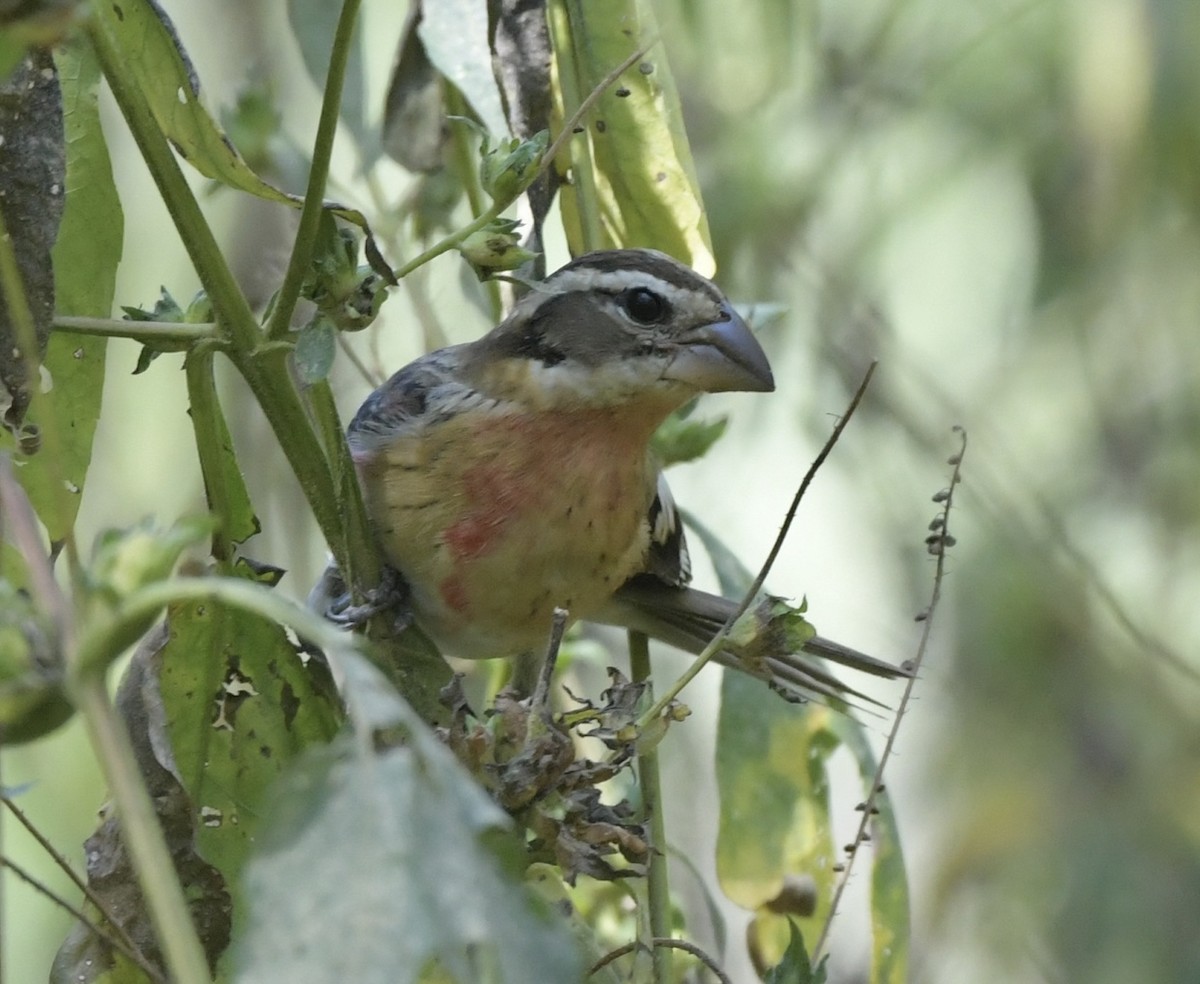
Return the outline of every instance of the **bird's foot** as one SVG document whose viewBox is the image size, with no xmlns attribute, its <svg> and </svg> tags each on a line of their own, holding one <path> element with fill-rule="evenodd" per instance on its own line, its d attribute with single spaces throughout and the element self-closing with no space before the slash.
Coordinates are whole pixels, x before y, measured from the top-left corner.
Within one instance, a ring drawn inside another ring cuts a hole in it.
<svg viewBox="0 0 1200 984">
<path fill-rule="evenodd" d="M 327 616 L 333 622 L 353 628 L 361 627 L 378 615 L 388 612 L 394 613 L 394 631 L 398 633 L 409 627 L 413 620 L 411 611 L 408 605 L 409 587 L 402 575 L 393 567 L 384 565 L 378 585 L 364 592 L 362 604 L 352 604 L 352 596 L 348 590 L 330 604 Z"/>
</svg>

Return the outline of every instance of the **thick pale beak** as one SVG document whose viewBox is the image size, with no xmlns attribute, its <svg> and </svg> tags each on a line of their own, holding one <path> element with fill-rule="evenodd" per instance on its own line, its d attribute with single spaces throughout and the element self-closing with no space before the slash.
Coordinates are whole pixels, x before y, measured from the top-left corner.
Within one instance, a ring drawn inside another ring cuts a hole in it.
<svg viewBox="0 0 1200 984">
<path fill-rule="evenodd" d="M 723 320 L 693 329 L 678 340 L 679 348 L 663 374 L 664 378 L 680 381 L 705 392 L 739 391 L 768 392 L 774 390 L 774 380 L 766 355 L 743 319 L 733 311 L 726 309 Z"/>
</svg>

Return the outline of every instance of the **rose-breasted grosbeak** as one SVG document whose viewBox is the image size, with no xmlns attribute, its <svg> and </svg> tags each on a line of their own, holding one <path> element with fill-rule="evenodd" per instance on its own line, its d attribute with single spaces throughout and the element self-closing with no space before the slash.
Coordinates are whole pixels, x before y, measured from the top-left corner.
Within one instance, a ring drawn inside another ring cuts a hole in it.
<svg viewBox="0 0 1200 984">
<path fill-rule="evenodd" d="M 566 608 L 571 618 L 625 626 L 698 653 L 735 608 L 731 601 L 686 587 L 691 574 L 683 531 L 666 483 L 648 448 L 652 435 L 667 415 L 700 392 L 773 390 L 769 361 L 745 324 L 715 285 L 666 255 L 648 249 L 594 252 L 572 261 L 524 296 L 501 324 L 479 340 L 434 351 L 401 369 L 365 401 L 347 432 L 368 511 L 385 558 L 407 583 L 415 623 L 447 654 L 472 658 L 544 653 L 555 607 Z M 845 689 L 810 658 L 781 651 L 753 670 L 783 686 L 832 694 Z M 893 676 L 897 668 L 818 638 L 804 648 L 869 672 Z M 739 666 L 731 653 L 722 661 Z"/>
</svg>

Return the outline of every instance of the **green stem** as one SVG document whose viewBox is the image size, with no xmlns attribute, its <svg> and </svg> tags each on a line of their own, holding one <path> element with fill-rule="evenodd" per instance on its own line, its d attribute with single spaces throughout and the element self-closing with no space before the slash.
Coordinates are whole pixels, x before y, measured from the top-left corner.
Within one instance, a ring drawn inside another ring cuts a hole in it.
<svg viewBox="0 0 1200 984">
<path fill-rule="evenodd" d="M 192 323 L 140 321 L 55 315 L 52 329 L 78 334 L 108 337 L 124 337 L 148 344 L 178 343 L 182 348 L 197 342 L 221 337 L 217 323 Z"/>
<path fill-rule="evenodd" d="M 234 356 L 234 362 L 242 373 L 264 412 L 295 474 L 328 546 L 340 566 L 346 563 L 343 521 L 328 463 L 311 425 L 308 414 L 292 382 L 285 358 L 292 348 L 283 343 L 265 347 L 247 357 Z"/>
<path fill-rule="evenodd" d="M 105 774 L 121 826 L 122 840 L 131 857 L 172 980 L 180 984 L 211 984 L 206 956 L 200 942 L 168 848 L 138 768 L 128 733 L 109 700 L 102 673 L 88 673 L 74 681 L 73 701 L 86 722 L 92 744 Z"/>
<path fill-rule="evenodd" d="M 209 509 L 216 517 L 218 523 L 211 540 L 212 554 L 223 574 L 229 574 L 234 558 L 234 546 L 230 536 L 233 525 L 233 507 L 221 462 L 228 450 L 224 446 L 228 433 L 223 421 L 215 387 L 212 349 L 205 347 L 189 352 L 184 365 L 188 391 L 190 416 Z"/>
<path fill-rule="evenodd" d="M 671 936 L 670 898 L 665 820 L 663 813 L 663 800 L 657 748 L 653 747 L 640 752 L 637 758 L 638 776 L 649 827 L 650 851 L 647 876 L 648 894 L 648 918 L 651 938 L 663 938 Z M 647 696 L 652 697 L 652 688 L 648 636 L 631 630 L 628 634 L 632 681 L 645 684 Z M 655 984 L 669 984 L 672 980 L 672 953 L 668 947 L 652 947 Z"/>
<path fill-rule="evenodd" d="M 381 562 L 377 545 L 366 510 L 356 472 L 333 396 L 327 380 L 309 387 L 309 395 L 311 408 L 329 461 L 342 514 L 345 533 L 344 561 L 339 565 L 348 586 L 353 592 L 378 585 L 381 571 Z"/>
<path fill-rule="evenodd" d="M 393 271 L 395 278 L 401 280 L 413 271 L 440 255 L 455 247 L 473 233 L 483 228 L 500 216 L 512 201 L 493 202 L 492 206 L 479 215 L 473 222 L 449 235 L 431 247 Z"/>
<path fill-rule="evenodd" d="M 286 337 L 304 278 L 309 271 L 329 173 L 331 156 L 340 113 L 345 72 L 361 0 L 343 0 L 342 9 L 335 32 L 306 191 L 294 244 L 285 277 L 278 294 L 266 330 L 269 339 L 278 340 Z"/>
<path fill-rule="evenodd" d="M 221 322 L 239 349 L 249 351 L 259 344 L 260 334 L 257 322 L 224 257 L 169 144 L 158 124 L 144 94 L 126 72 L 125 63 L 128 56 L 107 33 L 100 17 L 94 16 L 85 23 L 106 79 L 177 228 L 194 266 Z"/>
<path fill-rule="evenodd" d="M 108 83 L 172 217 L 220 322 L 228 333 L 233 347 L 229 355 L 246 379 L 287 456 L 325 538 L 340 564 L 345 561 L 341 517 L 326 460 L 286 368 L 284 343 L 261 345 L 262 334 L 248 303 L 224 259 L 194 195 L 142 92 L 124 73 L 124 54 L 103 28 L 100 17 L 93 17 L 86 25 Z"/>
</svg>

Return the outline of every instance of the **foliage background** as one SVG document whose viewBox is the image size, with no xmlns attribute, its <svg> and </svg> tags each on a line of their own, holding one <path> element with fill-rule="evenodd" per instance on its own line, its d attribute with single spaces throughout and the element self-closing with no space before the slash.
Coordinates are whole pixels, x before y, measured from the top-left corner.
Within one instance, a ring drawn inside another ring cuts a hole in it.
<svg viewBox="0 0 1200 984">
<path fill-rule="evenodd" d="M 780 384 L 772 399 L 725 398 L 734 426 L 712 456 L 673 475 L 676 496 L 753 562 L 764 553 L 792 488 L 870 357 L 883 361 L 870 400 L 809 497 L 773 587 L 807 597 L 821 632 L 892 659 L 911 655 L 932 569 L 922 543 L 955 422 L 972 437 L 942 620 L 888 786 L 897 803 L 915 897 L 915 980 L 1193 980 L 1200 977 L 1200 785 L 1197 518 L 1200 513 L 1200 314 L 1197 150 L 1200 145 L 1200 15 L 1188 0 L 879 0 L 827 3 L 662 0 L 658 7 L 706 197 L 722 285 L 737 299 L 783 302 L 789 313 L 766 337 Z M 112 343 L 104 420 L 83 506 L 83 535 L 153 513 L 164 523 L 203 506 L 177 357 L 165 356 L 133 380 L 136 346 Z M 302 68 L 281 2 L 184 4 L 166 2 L 214 106 L 231 106 L 248 81 L 269 79 L 288 135 L 306 145 L 315 123 L 317 93 Z M 183 300 L 196 288 L 177 237 L 114 113 L 111 148 L 128 223 L 118 302 L 151 302 L 162 283 Z M 80 844 L 103 794 L 75 726 L 46 742 L 4 753 L 4 783 L 37 782 L 22 804 L 60 846 Z M 244 418 L 237 435 L 261 513 L 296 517 L 255 547 L 259 557 L 290 569 L 284 588 L 302 597 L 323 556 L 312 525 L 261 424 Z M 689 695 L 697 714 L 666 746 L 671 828 L 705 875 L 712 877 L 712 740 L 696 722 L 713 716 L 714 680 Z M 222 192 L 206 199 L 244 275 L 269 285 L 281 274 L 290 233 L 283 211 Z M 14 980 L 40 980 L 68 920 L 6 876 L 5 968 Z M 422 282 L 416 307 L 433 307 L 450 338 L 472 337 L 486 318 L 462 300 L 456 259 L 443 257 Z M 404 10 L 366 3 L 370 105 L 379 107 Z M 423 347 L 411 299 L 401 290 L 384 309 L 379 363 L 394 368 Z M 833 948 L 838 979 L 854 979 L 863 958 L 850 903 Z M 3 844 L 56 886 L 65 887 L 6 821 Z M 347 197 L 370 202 L 344 142 L 334 163 Z M 343 363 L 335 376 L 344 410 L 354 407 L 366 387 Z M 399 195 L 405 175 L 385 169 L 385 197 Z M 835 803 L 849 828 L 853 802 Z"/>
</svg>

